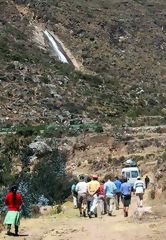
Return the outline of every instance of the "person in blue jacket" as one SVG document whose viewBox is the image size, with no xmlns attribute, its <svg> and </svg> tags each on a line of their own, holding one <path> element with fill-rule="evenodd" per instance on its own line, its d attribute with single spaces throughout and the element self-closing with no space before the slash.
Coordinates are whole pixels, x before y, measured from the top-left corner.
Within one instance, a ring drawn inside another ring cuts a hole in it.
<svg viewBox="0 0 166 240">
<path fill-rule="evenodd" d="M 124 213 L 124 217 L 128 217 L 128 212 L 129 206 L 131 202 L 131 190 L 132 188 L 130 182 L 129 184 L 127 178 L 124 178 L 124 182 L 122 184 L 120 189 L 122 198 Z"/>
<path fill-rule="evenodd" d="M 120 181 L 118 176 L 116 177 L 115 178 L 114 183 L 116 187 L 115 199 L 116 209 L 117 210 L 119 210 L 120 199 L 121 193 L 120 189 L 121 189 L 122 182 Z"/>
</svg>

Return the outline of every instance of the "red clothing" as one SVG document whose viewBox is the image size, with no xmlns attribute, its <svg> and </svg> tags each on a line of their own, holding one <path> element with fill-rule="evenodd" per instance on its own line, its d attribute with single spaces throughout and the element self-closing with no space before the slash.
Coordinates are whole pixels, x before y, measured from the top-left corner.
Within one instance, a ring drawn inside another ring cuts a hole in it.
<svg viewBox="0 0 166 240">
<path fill-rule="evenodd" d="M 103 195 L 104 197 L 104 185 L 103 182 L 100 186 L 98 193 L 99 195 Z"/>
<path fill-rule="evenodd" d="M 13 200 L 13 192 L 9 192 L 6 196 L 5 198 L 5 202 L 8 208 L 8 211 L 19 211 L 20 207 L 22 203 L 22 197 L 20 193 L 16 193 L 16 199 L 14 203 Z"/>
</svg>

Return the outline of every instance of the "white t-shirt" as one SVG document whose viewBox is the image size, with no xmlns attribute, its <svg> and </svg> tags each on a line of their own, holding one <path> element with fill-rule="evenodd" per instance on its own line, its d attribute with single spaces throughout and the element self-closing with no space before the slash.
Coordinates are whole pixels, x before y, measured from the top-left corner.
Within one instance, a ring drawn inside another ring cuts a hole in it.
<svg viewBox="0 0 166 240">
<path fill-rule="evenodd" d="M 87 183 L 83 181 L 78 183 L 77 182 L 76 188 L 76 192 L 79 194 L 83 194 L 87 193 Z"/>
<path fill-rule="evenodd" d="M 143 181 L 141 180 L 137 180 L 134 185 L 134 189 L 136 193 L 144 193 L 145 187 L 145 185 Z"/>
</svg>

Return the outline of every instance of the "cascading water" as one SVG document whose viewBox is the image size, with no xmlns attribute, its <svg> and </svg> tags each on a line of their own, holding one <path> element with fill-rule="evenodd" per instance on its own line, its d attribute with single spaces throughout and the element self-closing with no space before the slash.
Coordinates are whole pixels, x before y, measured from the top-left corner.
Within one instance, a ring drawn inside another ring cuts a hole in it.
<svg viewBox="0 0 166 240">
<path fill-rule="evenodd" d="M 56 39 L 46 30 L 45 29 L 44 34 L 46 37 L 48 41 L 50 46 L 52 49 L 54 54 L 60 61 L 64 63 L 68 63 L 69 65 L 69 62 L 67 58 L 63 52 L 60 48 L 62 47 L 58 46 Z"/>
</svg>

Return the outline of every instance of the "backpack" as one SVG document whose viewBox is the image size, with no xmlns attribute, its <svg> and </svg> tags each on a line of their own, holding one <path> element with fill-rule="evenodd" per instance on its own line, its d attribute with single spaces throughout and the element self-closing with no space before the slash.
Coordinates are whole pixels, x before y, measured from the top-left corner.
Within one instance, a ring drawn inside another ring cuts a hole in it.
<svg viewBox="0 0 166 240">
<path fill-rule="evenodd" d="M 75 195 L 77 195 L 76 188 L 76 184 L 73 184 L 71 188 L 71 192 Z"/>
</svg>

